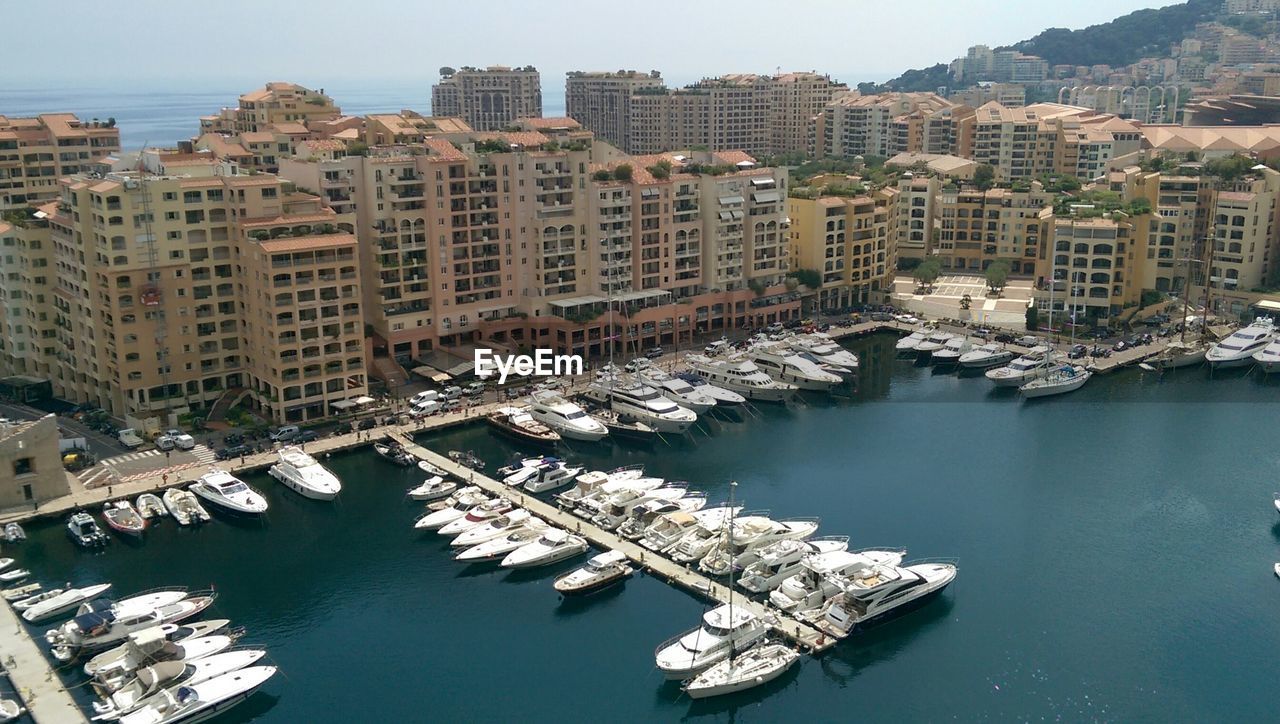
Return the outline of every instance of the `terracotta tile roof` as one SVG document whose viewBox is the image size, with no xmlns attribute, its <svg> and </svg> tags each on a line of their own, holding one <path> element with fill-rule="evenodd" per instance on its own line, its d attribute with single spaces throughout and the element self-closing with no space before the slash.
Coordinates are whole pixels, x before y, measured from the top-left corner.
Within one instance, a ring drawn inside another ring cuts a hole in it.
<svg viewBox="0 0 1280 724">
<path fill-rule="evenodd" d="M 275 134 L 268 132 L 243 132 L 239 137 L 242 143 L 270 143 L 275 141 Z"/>
<path fill-rule="evenodd" d="M 468 157 L 463 153 L 454 147 L 452 143 L 443 139 L 427 138 L 423 144 L 432 151 L 431 156 L 432 160 L 453 161 L 467 161 Z"/>
<path fill-rule="evenodd" d="M 572 118 L 564 117 L 544 117 L 542 118 L 533 118 L 521 119 L 517 122 L 534 130 L 545 129 L 553 130 L 566 129 L 578 129 L 582 127 L 580 123 Z"/>
<path fill-rule="evenodd" d="M 319 151 L 338 151 L 345 150 L 347 146 L 343 141 L 334 139 L 319 139 L 315 140 L 308 140 L 299 142 L 298 148 L 300 155 L 304 150 Z"/>
<path fill-rule="evenodd" d="M 720 163 L 724 164 L 735 165 L 744 161 L 754 164 L 759 163 L 756 159 L 744 151 L 738 150 L 728 150 L 713 153 L 712 156 Z"/>
<path fill-rule="evenodd" d="M 275 239 L 256 243 L 266 252 L 274 253 L 313 250 L 353 245 L 358 242 L 352 234 L 332 234 L 326 235 Z"/>
<path fill-rule="evenodd" d="M 240 220 L 240 226 L 245 227 L 278 226 L 285 226 L 299 224 L 324 223 L 335 223 L 337 217 L 334 213 L 322 214 L 298 214 L 283 216 L 244 218 Z"/>
<path fill-rule="evenodd" d="M 311 132 L 306 126 L 298 122 L 281 122 L 279 123 L 271 124 L 271 128 L 277 133 L 291 135 L 306 135 Z"/>
<path fill-rule="evenodd" d="M 0 235 L 8 233 L 13 229 L 12 225 L 2 221 L 0 221 Z"/>
</svg>

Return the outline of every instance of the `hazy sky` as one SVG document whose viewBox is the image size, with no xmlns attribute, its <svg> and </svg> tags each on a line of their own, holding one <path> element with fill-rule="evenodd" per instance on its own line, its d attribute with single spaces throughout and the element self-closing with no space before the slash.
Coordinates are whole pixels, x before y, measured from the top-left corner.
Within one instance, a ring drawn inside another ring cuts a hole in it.
<svg viewBox="0 0 1280 724">
<path fill-rule="evenodd" d="M 373 84 L 434 82 L 439 66 L 533 64 L 542 71 L 544 87 L 561 88 L 566 70 L 658 69 L 673 83 L 733 71 L 820 70 L 847 82 L 888 79 L 904 69 L 950 60 L 971 44 L 1006 45 L 1053 26 L 1077 28 L 1106 21 L 1139 8 L 1172 4 L 1161 0 L 1076 0 L 1070 3 L 1029 0 L 733 0 L 649 0 L 614 2 L 559 0 L 508 2 L 392 0 L 221 0 L 205 3 L 146 0 L 115 2 L 63 0 L 57 3 L 6 3 L 1 87 L 80 87 L 109 80 L 122 86 L 247 83 L 287 79 L 315 87 L 361 80 Z"/>
</svg>

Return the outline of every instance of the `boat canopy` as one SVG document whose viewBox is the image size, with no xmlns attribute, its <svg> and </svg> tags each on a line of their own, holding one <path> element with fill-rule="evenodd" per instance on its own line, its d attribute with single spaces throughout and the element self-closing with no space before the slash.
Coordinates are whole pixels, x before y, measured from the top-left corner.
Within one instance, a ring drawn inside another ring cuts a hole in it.
<svg viewBox="0 0 1280 724">
<path fill-rule="evenodd" d="M 108 625 L 116 620 L 113 612 L 109 611 L 96 611 L 79 615 L 74 618 L 75 625 L 82 631 L 90 631 L 104 625 Z"/>
</svg>

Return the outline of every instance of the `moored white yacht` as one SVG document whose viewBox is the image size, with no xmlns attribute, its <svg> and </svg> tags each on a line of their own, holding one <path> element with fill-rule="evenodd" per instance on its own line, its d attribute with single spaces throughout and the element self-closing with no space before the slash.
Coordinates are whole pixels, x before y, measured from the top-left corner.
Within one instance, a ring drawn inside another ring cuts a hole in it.
<svg viewBox="0 0 1280 724">
<path fill-rule="evenodd" d="M 771 604 L 786 612 L 799 613 L 818 610 L 830 598 L 840 592 L 839 579 L 853 575 L 859 571 L 883 563 L 896 564 L 901 562 L 902 553 L 898 551 L 865 551 L 857 553 L 845 551 L 811 555 L 805 559 L 800 571 L 783 581 L 769 596 Z"/>
<path fill-rule="evenodd" d="M 155 634 L 162 636 L 167 642 L 180 643 L 216 634 L 226 629 L 230 623 L 229 619 L 208 619 L 181 625 L 173 623 L 156 626 L 133 633 L 124 643 L 95 655 L 84 664 L 83 671 L 87 676 L 94 677 L 98 672 L 121 667 L 138 649 L 135 642 L 139 639 L 145 639 Z"/>
<path fill-rule="evenodd" d="M 257 491 L 228 472 L 221 470 L 214 470 L 198 478 L 197 482 L 189 487 L 190 492 L 210 503 L 223 509 L 235 513 L 257 515 L 265 513 L 268 507 L 266 499 Z"/>
<path fill-rule="evenodd" d="M 617 533 L 625 539 L 636 540 L 644 534 L 646 528 L 661 516 L 670 513 L 699 511 L 709 502 L 705 493 L 687 493 L 676 500 L 651 500 L 635 507 L 624 521 L 617 527 Z"/>
<path fill-rule="evenodd" d="M 736 651 L 685 683 L 682 688 L 693 700 L 739 692 L 765 684 L 781 676 L 799 660 L 800 654 L 792 648 L 783 644 L 762 641 L 741 652 Z"/>
<path fill-rule="evenodd" d="M 922 328 L 914 331 L 899 340 L 895 343 L 895 349 L 897 353 L 904 354 L 916 351 L 918 345 L 924 341 L 934 330 L 931 328 Z"/>
<path fill-rule="evenodd" d="M 820 363 L 844 370 L 841 374 L 848 375 L 854 375 L 858 372 L 859 362 L 857 355 L 841 346 L 827 334 L 818 332 L 794 335 L 785 340 L 793 350 L 813 356 Z"/>
<path fill-rule="evenodd" d="M 698 392 L 712 398 L 716 403 L 716 407 L 722 409 L 735 409 L 741 406 L 746 402 L 746 398 L 738 393 L 723 387 L 712 384 L 702 377 L 691 372 L 678 372 L 673 376 L 687 383 Z"/>
<path fill-rule="evenodd" d="M 82 650 L 91 650 L 111 646 L 125 639 L 129 634 L 160 624 L 176 622 L 195 615 L 212 604 L 217 594 L 210 592 L 198 595 L 189 595 L 185 590 L 167 590 L 149 594 L 143 594 L 100 606 L 83 604 L 76 617 L 57 628 L 46 632 L 45 639 L 52 647 L 54 656 L 60 661 L 68 661 Z"/>
<path fill-rule="evenodd" d="M 1259 317 L 1246 327 L 1238 330 L 1215 344 L 1206 352 L 1205 359 L 1213 368 L 1228 368 L 1248 365 L 1254 363 L 1253 354 L 1265 348 L 1276 336 L 1274 320 L 1270 317 Z"/>
<path fill-rule="evenodd" d="M 1024 384 L 1019 389 L 1022 395 L 1027 399 L 1062 394 L 1077 390 L 1088 381 L 1093 374 L 1082 366 L 1064 365 L 1051 370 L 1043 375 Z"/>
<path fill-rule="evenodd" d="M 686 381 L 668 374 L 655 367 L 649 367 L 638 373 L 641 380 L 655 388 L 661 394 L 672 402 L 689 409 L 700 415 L 708 412 L 716 406 L 717 401 L 706 393 L 692 386 Z"/>
<path fill-rule="evenodd" d="M 847 550 L 847 537 L 821 540 L 800 541 L 796 540 L 782 540 L 758 550 L 758 559 L 745 567 L 737 582 L 745 590 L 755 593 L 767 593 L 780 585 L 788 578 L 801 570 L 804 560 L 811 555 Z"/>
<path fill-rule="evenodd" d="M 719 506 L 691 512 L 669 513 L 658 517 L 644 532 L 639 544 L 650 550 L 658 552 L 664 552 L 676 545 L 686 536 L 695 532 L 709 539 L 708 546 L 714 543 L 717 534 L 722 530 L 726 520 L 741 511 L 741 506 Z"/>
<path fill-rule="evenodd" d="M 409 489 L 406 494 L 410 499 L 418 501 L 432 501 L 449 496 L 458 489 L 458 483 L 446 480 L 439 474 L 428 478 L 421 484 Z"/>
<path fill-rule="evenodd" d="M 544 458 L 536 464 L 523 467 L 504 478 L 503 482 L 514 487 L 522 487 L 531 492 L 536 493 L 551 490 L 571 484 L 582 472 L 583 468 L 579 466 L 571 467 L 558 458 Z"/>
<path fill-rule="evenodd" d="M 797 354 L 784 345 L 752 345 L 742 355 L 754 363 L 770 377 L 779 382 L 793 385 L 800 389 L 822 391 L 829 390 L 842 382 L 840 375 L 824 370 L 820 365 Z"/>
<path fill-rule="evenodd" d="M 698 561 L 698 568 L 711 576 L 722 576 L 742 567 L 754 559 L 753 550 L 780 540 L 791 539 L 803 540 L 813 535 L 819 527 L 818 519 L 793 519 L 776 521 L 765 516 L 746 515 L 733 519 L 727 539 L 719 542 Z"/>
<path fill-rule="evenodd" d="M 278 454 L 279 461 L 269 469 L 269 474 L 291 489 L 306 497 L 321 500 L 333 500 L 341 490 L 341 482 L 334 474 L 299 447 L 290 446 L 281 449 Z"/>
<path fill-rule="evenodd" d="M 508 512 L 493 518 L 479 525 L 472 527 L 456 536 L 450 543 L 450 547 L 463 548 L 480 544 L 496 538 L 504 537 L 517 529 L 522 528 L 532 519 L 532 514 L 522 509 L 513 509 Z"/>
<path fill-rule="evenodd" d="M 495 538 L 465 549 L 455 556 L 455 560 L 466 563 L 496 562 L 502 560 L 506 555 L 519 548 L 540 538 L 551 527 L 540 519 L 531 518 L 522 526 L 509 532 L 505 535 Z"/>
<path fill-rule="evenodd" d="M 1167 345 L 1165 349 L 1150 360 L 1151 364 L 1159 369 L 1173 369 L 1200 365 L 1204 363 L 1207 352 L 1210 346 L 1205 340 L 1174 340 Z"/>
<path fill-rule="evenodd" d="M 823 631 L 837 637 L 846 636 L 856 628 L 869 625 L 878 619 L 888 616 L 896 610 L 918 604 L 939 593 L 955 579 L 957 566 L 950 562 L 927 562 L 900 567 L 896 565 L 878 565 L 861 570 L 849 577 L 836 581 L 843 590 L 825 605 L 815 624 Z"/>
<path fill-rule="evenodd" d="M 633 491 L 642 492 L 652 490 L 662 486 L 665 482 L 663 478 L 651 477 L 639 477 L 607 481 L 599 486 L 576 501 L 571 512 L 583 518 L 589 519 L 602 511 L 607 500 L 624 491 Z"/>
<path fill-rule="evenodd" d="M 1274 339 L 1263 348 L 1255 352 L 1252 356 L 1254 361 L 1265 375 L 1280 370 L 1280 339 Z"/>
<path fill-rule="evenodd" d="M 444 500 L 433 502 L 427 506 L 427 511 L 415 521 L 414 528 L 420 530 L 433 530 L 441 527 L 465 516 L 469 510 L 490 500 L 489 496 L 476 486 L 469 486 L 460 489 Z"/>
<path fill-rule="evenodd" d="M 252 665 L 265 656 L 267 651 L 260 649 L 245 649 L 220 653 L 188 661 L 169 661 L 161 662 L 139 669 L 137 676 L 102 702 L 94 702 L 94 708 L 98 715 L 97 719 L 111 719 L 148 705 L 153 701 L 152 697 L 162 696 L 162 689 L 178 685 L 193 685 Z"/>
<path fill-rule="evenodd" d="M 620 415 L 624 415 L 650 426 L 662 433 L 683 433 L 688 431 L 697 420 L 697 413 L 672 402 L 651 386 L 637 382 L 630 382 L 614 377 L 607 377 L 591 383 L 584 394 L 588 398 L 608 407 Z"/>
<path fill-rule="evenodd" d="M 111 587 L 112 583 L 103 583 L 77 588 L 69 588 L 51 597 L 46 598 L 22 610 L 22 618 L 29 623 L 36 623 L 57 617 L 75 610 L 80 604 L 92 600 L 103 593 Z"/>
<path fill-rule="evenodd" d="M 1055 366 L 1054 355 L 1048 347 L 1036 347 L 1003 367 L 989 370 L 984 375 L 998 387 L 1019 387 L 1029 381 L 1039 377 L 1046 373 Z"/>
<path fill-rule="evenodd" d="M 676 636 L 660 645 L 655 652 L 655 660 L 657 667 L 668 680 L 683 680 L 697 674 L 729 656 L 731 651 L 744 649 L 767 635 L 770 626 L 744 607 L 732 607 L 726 603 L 705 612 L 701 626 Z"/>
<path fill-rule="evenodd" d="M 559 592 L 566 595 L 584 595 L 596 592 L 626 579 L 634 570 L 626 557 L 621 551 L 611 550 L 592 557 L 582 566 L 558 577 L 554 583 L 554 588 Z"/>
<path fill-rule="evenodd" d="M 973 349 L 973 343 L 969 338 L 957 335 L 948 340 L 943 346 L 933 352 L 930 360 L 932 364 L 939 366 L 953 366 L 958 364 L 961 357 Z"/>
<path fill-rule="evenodd" d="M 470 509 L 462 516 L 440 527 L 437 533 L 447 537 L 457 536 L 461 533 L 484 524 L 513 510 L 514 506 L 511 501 L 502 496 L 485 502 Z"/>
<path fill-rule="evenodd" d="M 575 479 L 573 488 L 557 494 L 553 497 L 561 506 L 573 508 L 582 499 L 594 493 L 598 488 L 606 483 L 639 479 L 643 474 L 643 465 L 633 465 L 618 468 L 610 472 L 592 471 L 581 474 Z"/>
<path fill-rule="evenodd" d="M 1002 344 L 993 342 L 979 345 L 960 355 L 958 362 L 962 368 L 971 369 L 981 369 L 1005 364 L 1014 359 L 1017 355 Z"/>
<path fill-rule="evenodd" d="M 645 490 L 631 488 L 620 491 L 603 500 L 600 509 L 591 519 L 594 524 L 606 530 L 614 530 L 622 524 L 636 507 L 652 501 L 670 502 L 683 498 L 687 491 L 683 484 L 677 485 L 668 484 L 666 486 Z"/>
<path fill-rule="evenodd" d="M 926 335 L 914 348 L 917 354 L 920 359 L 929 359 L 934 352 L 943 348 L 948 342 L 956 337 L 957 335 L 936 329 Z"/>
<path fill-rule="evenodd" d="M 731 359 L 713 359 L 704 355 L 690 354 L 685 357 L 685 362 L 693 373 L 713 384 L 735 392 L 752 401 L 783 402 L 791 398 L 797 389 L 795 385 L 777 381 L 754 363 L 749 360 L 739 358 Z"/>
<path fill-rule="evenodd" d="M 587 413 L 578 405 L 554 390 L 546 389 L 533 392 L 531 396 L 528 411 L 532 417 L 558 433 L 564 438 L 583 441 L 597 441 L 602 439 L 609 433 L 604 424 Z"/>
<path fill-rule="evenodd" d="M 528 568 L 556 563 L 586 552 L 588 548 L 586 540 L 582 537 L 557 528 L 549 528 L 538 538 L 510 552 L 500 563 L 502 568 Z"/>
<path fill-rule="evenodd" d="M 276 673 L 276 666 L 252 666 L 215 677 L 193 685 L 181 685 L 161 691 L 145 705 L 119 718 L 120 724 L 169 724 L 177 722 L 194 722 L 206 720 L 244 701 L 258 688 Z"/>
</svg>

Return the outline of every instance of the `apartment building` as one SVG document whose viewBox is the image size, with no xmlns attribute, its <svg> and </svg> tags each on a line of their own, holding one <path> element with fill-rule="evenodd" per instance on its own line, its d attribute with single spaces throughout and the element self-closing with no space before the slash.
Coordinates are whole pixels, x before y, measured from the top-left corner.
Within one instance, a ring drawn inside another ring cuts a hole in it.
<svg viewBox="0 0 1280 724">
<path fill-rule="evenodd" d="M 1227 291 L 1248 291 L 1273 285 L 1279 279 L 1275 258 L 1280 251 L 1277 233 L 1280 227 L 1280 172 L 1264 167 L 1254 170 L 1250 177 L 1231 183 L 1210 195 L 1210 227 L 1214 245 L 1209 281 L 1212 288 Z"/>
<path fill-rule="evenodd" d="M 1123 201 L 1146 200 L 1154 212 L 1146 221 L 1146 225 L 1136 222 L 1134 238 L 1139 247 L 1142 284 L 1147 288 L 1167 293 L 1182 294 L 1187 287 L 1188 272 L 1194 284 L 1201 284 L 1206 270 L 1188 260 L 1199 260 L 1208 255 L 1204 244 L 1211 200 L 1210 178 L 1179 172 L 1145 172 L 1135 165 L 1108 173 L 1109 190 L 1122 194 Z"/>
<path fill-rule="evenodd" d="M 912 175 L 899 180 L 895 202 L 897 209 L 893 217 L 894 227 L 891 233 L 897 258 L 923 259 L 933 252 L 935 206 L 942 187 L 942 179 L 932 175 Z"/>
<path fill-rule="evenodd" d="M 1090 180 L 1102 174 L 1110 159 L 1139 150 L 1143 144 L 1143 132 L 1131 122 L 1084 108 L 1045 103 L 1018 108 L 1010 108 L 992 102 L 979 107 L 973 116 L 961 122 L 968 127 L 960 132 L 962 142 L 957 154 L 993 166 L 999 180 L 1032 179 L 1044 174 L 1062 174 Z"/>
<path fill-rule="evenodd" d="M 39 378 L 50 378 L 57 334 L 53 304 L 55 268 L 48 217 L 56 211 L 56 202 L 47 202 L 39 207 L 27 207 L 9 212 L 10 221 L 0 221 L 0 306 L 0 369 L 7 374 L 19 374 Z"/>
<path fill-rule="evenodd" d="M 846 94 L 825 105 L 814 121 L 815 153 L 820 156 L 847 157 L 858 155 L 890 156 L 904 152 L 950 153 L 953 146 L 955 116 L 952 103 L 934 93 L 887 93 L 872 95 Z"/>
<path fill-rule="evenodd" d="M 630 128 L 631 112 L 631 98 L 639 91 L 664 88 L 660 72 L 641 73 L 636 71 L 598 72 L 573 71 L 566 75 L 566 114 L 594 133 L 596 137 L 621 149 L 634 149 Z"/>
<path fill-rule="evenodd" d="M 944 187 L 934 202 L 934 225 L 939 233 L 931 251 L 938 258 L 943 270 L 980 272 L 996 260 L 1008 260 L 1013 274 L 1031 274 L 1035 272 L 1043 240 L 1047 237 L 1053 217 L 1052 194 L 1045 192 L 1039 182 L 1033 182 L 1025 189 L 994 188 L 984 191 L 971 187 Z"/>
<path fill-rule="evenodd" d="M 0 213 L 56 198 L 58 191 L 58 179 L 66 175 L 79 173 L 93 163 L 120 150 L 120 135 L 114 119 L 83 121 L 72 114 L 53 113 L 27 118 L 12 118 L 0 115 Z"/>
<path fill-rule="evenodd" d="M 209 133 L 229 135 L 266 131 L 268 126 L 285 123 L 296 123 L 304 126 L 315 121 L 336 119 L 341 116 L 341 110 L 323 90 L 312 90 L 291 82 L 268 82 L 265 87 L 240 95 L 237 108 L 224 108 L 217 114 L 200 117 L 200 135 Z"/>
<path fill-rule="evenodd" d="M 857 304 L 882 303 L 892 288 L 897 263 L 895 243 L 900 194 L 896 188 L 882 188 L 863 195 L 848 197 L 818 195 L 813 198 L 793 197 L 789 199 L 791 257 L 795 268 L 815 270 L 821 274 L 822 284 L 816 292 L 819 309 L 838 309 Z"/>
<path fill-rule="evenodd" d="M 972 87 L 954 91 L 948 96 L 949 100 L 956 104 L 976 108 L 993 101 L 1007 107 L 1020 107 L 1026 105 L 1026 86 L 1020 84 L 1004 83 L 985 83 Z"/>
<path fill-rule="evenodd" d="M 1138 304 L 1143 286 L 1140 278 L 1141 268 L 1135 235 L 1138 225 L 1147 223 L 1144 219 L 1119 213 L 1090 218 L 1055 218 L 1051 226 L 1053 253 L 1043 253 L 1037 271 L 1037 282 L 1034 298 L 1046 325 L 1051 303 L 1054 328 L 1061 328 L 1072 320 L 1077 324 L 1104 325 L 1126 307 Z M 1051 278 L 1055 280 L 1052 290 L 1047 281 Z"/>
<path fill-rule="evenodd" d="M 791 152 L 807 152 L 810 146 L 810 125 L 812 117 L 834 98 L 847 92 L 847 87 L 825 75 L 804 72 L 774 75 L 732 74 L 702 80 L 680 89 L 668 89 L 660 84 L 635 85 L 626 103 L 628 114 L 623 149 L 632 154 L 650 154 L 690 147 L 704 147 L 713 151 L 740 150 L 756 154 Z M 612 127 L 622 126 L 621 121 L 612 121 Z"/>
<path fill-rule="evenodd" d="M 532 66 L 514 69 L 502 66 L 491 66 L 483 69 L 468 67 L 442 75 L 441 81 L 432 87 L 432 112 L 433 116 L 460 117 L 473 128 L 480 131 L 496 131 L 512 126 L 517 119 L 542 117 L 542 99 L 539 72 Z"/>
<path fill-rule="evenodd" d="M 49 414 L 35 420 L 15 423 L 0 422 L 0 511 L 35 506 L 42 502 L 70 494 L 69 476 L 63 469 L 59 443 L 59 428 L 56 416 Z"/>
<path fill-rule="evenodd" d="M 363 312 L 360 303 L 354 219 L 337 215 L 317 197 L 299 193 L 273 175 L 240 175 L 233 164 L 208 158 L 184 159 L 185 154 L 153 151 L 143 155 L 148 170 L 120 172 L 101 165 L 92 175 L 78 174 L 62 178 L 60 198 L 31 217 L 47 220 L 50 246 L 49 275 L 39 274 L 33 254 L 29 271 L 19 271 L 27 320 L 34 314 L 41 344 L 38 358 L 18 369 L 6 339 L 5 366 L 49 377 L 58 397 L 97 404 L 118 416 L 139 421 L 159 416 L 161 426 L 173 423 L 172 416 L 211 405 L 222 396 L 248 390 L 248 404 L 276 422 L 303 421 L 331 413 L 330 404 L 365 393 Z M 28 245 L 44 230 L 28 222 L 20 233 Z M 14 297 L 6 278 L 5 298 Z"/>
</svg>

